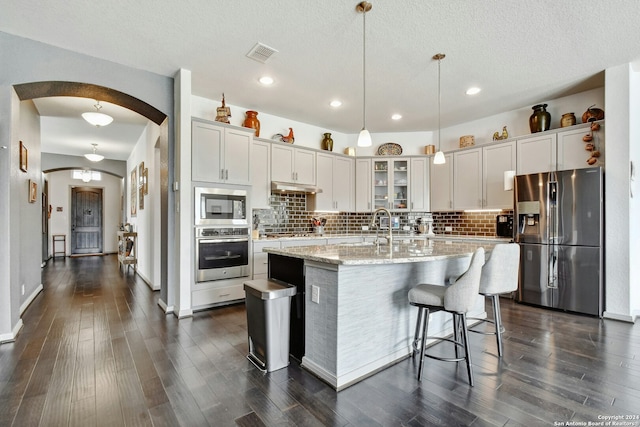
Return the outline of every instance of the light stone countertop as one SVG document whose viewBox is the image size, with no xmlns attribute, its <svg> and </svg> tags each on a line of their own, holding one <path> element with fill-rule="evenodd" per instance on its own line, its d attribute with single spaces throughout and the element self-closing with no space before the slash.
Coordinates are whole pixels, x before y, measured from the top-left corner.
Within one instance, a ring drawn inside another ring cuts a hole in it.
<svg viewBox="0 0 640 427">
<path fill-rule="evenodd" d="M 339 265 L 355 265 L 396 264 L 442 260 L 469 256 L 479 247 L 484 247 L 488 253 L 496 243 L 440 239 L 418 239 L 395 242 L 390 246 L 385 244 L 377 245 L 370 243 L 354 243 L 276 248 L 264 248 L 264 252 L 324 263 Z"/>
</svg>

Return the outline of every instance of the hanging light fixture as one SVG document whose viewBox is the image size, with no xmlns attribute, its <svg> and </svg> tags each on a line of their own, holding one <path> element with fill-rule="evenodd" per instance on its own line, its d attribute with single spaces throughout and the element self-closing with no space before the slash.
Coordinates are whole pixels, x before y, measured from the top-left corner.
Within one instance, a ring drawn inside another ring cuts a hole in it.
<svg viewBox="0 0 640 427">
<path fill-rule="evenodd" d="M 90 182 L 92 177 L 91 171 L 85 170 L 82 173 L 82 181 L 86 183 Z"/>
<path fill-rule="evenodd" d="M 92 153 L 85 154 L 84 157 L 93 162 L 98 162 L 104 159 L 104 156 L 100 155 L 96 153 L 97 145 L 98 144 L 92 143 L 93 149 Z"/>
<path fill-rule="evenodd" d="M 105 113 L 101 113 L 100 110 L 102 107 L 97 100 L 95 106 L 96 111 L 82 113 L 82 117 L 89 123 L 97 127 L 109 125 L 113 120 L 113 118 Z"/>
<path fill-rule="evenodd" d="M 359 134 L 357 144 L 358 147 L 368 147 L 372 145 L 372 141 L 370 133 L 366 128 L 366 13 L 372 9 L 372 4 L 366 1 L 361 1 L 356 7 L 357 11 L 363 14 L 363 86 L 363 127 Z"/>
<path fill-rule="evenodd" d="M 441 60 L 445 58 L 445 54 L 437 53 L 431 58 L 438 61 L 438 150 L 434 157 L 433 164 L 445 164 L 446 160 L 444 154 L 441 150 L 441 83 L 440 78 L 441 74 L 440 70 Z"/>
</svg>

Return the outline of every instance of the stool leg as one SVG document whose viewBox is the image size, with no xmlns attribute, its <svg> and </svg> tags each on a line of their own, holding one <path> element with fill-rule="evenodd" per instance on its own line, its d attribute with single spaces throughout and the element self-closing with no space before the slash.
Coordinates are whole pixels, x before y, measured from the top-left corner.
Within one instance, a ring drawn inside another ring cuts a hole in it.
<svg viewBox="0 0 640 427">
<path fill-rule="evenodd" d="M 501 314 L 499 300 L 499 295 L 491 295 L 494 314 L 494 322 L 496 334 L 498 354 L 500 358 L 503 356 L 502 330 Z"/>
<path fill-rule="evenodd" d="M 469 378 L 469 382 L 471 386 L 474 386 L 473 376 L 470 355 L 470 349 L 468 337 L 468 333 L 466 319 L 466 313 L 457 314 L 457 316 L 460 316 L 462 324 L 462 331 L 465 353 L 465 357 L 467 365 L 467 369 Z M 456 314 L 453 315 L 456 316 Z"/>
<path fill-rule="evenodd" d="M 413 358 L 418 351 L 419 353 L 418 345 L 420 334 L 420 328 L 422 321 L 423 312 L 424 308 L 422 307 L 418 307 L 418 313 L 415 330 L 413 345 L 413 351 L 412 356 Z"/>
<path fill-rule="evenodd" d="M 453 326 L 454 340 L 456 343 L 454 346 L 455 353 L 455 357 L 459 359 L 459 345 L 457 345 L 458 342 L 462 342 L 460 332 L 459 317 L 454 313 L 452 313 L 453 319 Z"/>
<path fill-rule="evenodd" d="M 426 351 L 426 344 L 428 327 L 429 319 L 429 309 L 425 308 L 422 333 L 421 351 L 418 375 L 418 380 L 421 381 L 424 362 Z"/>
</svg>

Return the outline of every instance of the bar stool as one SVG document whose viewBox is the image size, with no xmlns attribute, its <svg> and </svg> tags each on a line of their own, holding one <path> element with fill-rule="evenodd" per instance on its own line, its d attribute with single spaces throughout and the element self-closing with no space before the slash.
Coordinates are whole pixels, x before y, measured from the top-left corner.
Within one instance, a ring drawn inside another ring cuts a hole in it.
<svg viewBox="0 0 640 427">
<path fill-rule="evenodd" d="M 418 378 L 421 382 L 424 362 L 424 358 L 427 357 L 443 361 L 457 362 L 465 360 L 466 362 L 470 385 L 473 386 L 473 379 L 466 322 L 466 313 L 472 309 L 477 299 L 482 269 L 484 262 L 484 248 L 480 247 L 474 252 L 468 270 L 461 276 L 456 279 L 454 283 L 449 286 L 426 284 L 421 284 L 411 289 L 408 294 L 409 303 L 419 308 L 413 345 L 415 354 L 421 351 L 418 374 Z M 447 358 L 426 354 L 426 345 L 429 317 L 430 312 L 447 311 L 453 315 L 453 338 L 446 338 L 434 337 L 435 339 L 453 342 L 455 350 L 455 358 Z M 464 347 L 464 357 L 459 357 L 459 347 Z M 420 329 L 422 334 L 420 350 L 417 345 L 420 338 Z"/>
<path fill-rule="evenodd" d="M 480 282 L 479 294 L 492 299 L 493 320 L 488 318 L 484 319 L 473 319 L 494 324 L 494 330 L 487 332 L 470 328 L 469 331 L 486 335 L 496 335 L 498 356 L 502 358 L 503 352 L 502 333 L 504 332 L 504 328 L 502 324 L 499 297 L 500 294 L 516 291 L 518 286 L 518 271 L 520 259 L 520 246 L 516 243 L 511 243 L 507 244 L 499 244 L 495 245 L 483 267 Z"/>
</svg>

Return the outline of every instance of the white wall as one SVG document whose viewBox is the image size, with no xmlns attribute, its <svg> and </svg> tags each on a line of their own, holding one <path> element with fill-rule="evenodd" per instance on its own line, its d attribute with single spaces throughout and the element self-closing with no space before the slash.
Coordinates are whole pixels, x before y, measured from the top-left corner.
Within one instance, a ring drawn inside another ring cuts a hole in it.
<svg viewBox="0 0 640 427">
<path fill-rule="evenodd" d="M 87 183 L 72 178 L 72 170 L 63 170 L 47 173 L 46 177 L 49 183 L 49 203 L 52 207 L 51 216 L 49 220 L 49 232 L 51 236 L 55 234 L 66 234 L 66 255 L 70 255 L 72 246 L 71 237 L 71 209 L 72 187 L 82 187 L 101 188 L 103 192 L 103 253 L 117 253 L 117 233 L 121 220 L 121 195 L 122 179 L 103 172 L 101 181 L 94 181 Z M 54 253 L 50 236 L 48 243 L 50 257 Z M 56 245 L 56 250 L 60 250 L 60 246 Z M 58 208 L 62 208 L 62 212 L 58 212 Z"/>
<path fill-rule="evenodd" d="M 160 279 L 157 275 L 157 271 L 153 264 L 158 262 L 158 258 L 153 256 L 160 250 L 159 234 L 153 231 L 158 227 L 154 221 L 160 220 L 153 208 L 158 206 L 157 201 L 160 193 L 156 190 L 161 181 L 154 182 L 152 179 L 156 174 L 157 165 L 155 148 L 160 132 L 159 126 L 149 122 L 127 160 L 126 197 L 126 215 L 127 221 L 134 226 L 134 231 L 138 232 L 137 243 L 138 258 L 137 273 L 154 289 L 160 289 Z M 132 200 L 131 195 L 131 172 L 135 169 L 138 182 L 140 181 L 140 174 L 139 165 L 144 161 L 144 166 L 148 171 L 149 182 L 148 187 L 148 194 L 144 196 L 144 209 L 140 209 L 140 192 L 136 186 L 136 216 L 131 215 Z"/>
<path fill-rule="evenodd" d="M 640 179 L 640 147 L 640 121 L 636 118 L 640 117 L 640 62 L 636 62 L 632 67 L 630 77 L 630 81 L 629 100 L 630 104 L 629 137 L 629 156 L 634 165 L 635 175 L 630 177 L 630 193 L 634 197 L 630 199 L 629 222 L 629 229 L 630 243 L 628 256 L 630 260 L 640 260 L 640 224 L 640 186 L 638 182 Z M 630 262 L 630 270 L 629 283 L 630 287 L 629 292 L 630 314 L 636 318 L 640 316 L 640 263 L 636 262 Z"/>
</svg>

